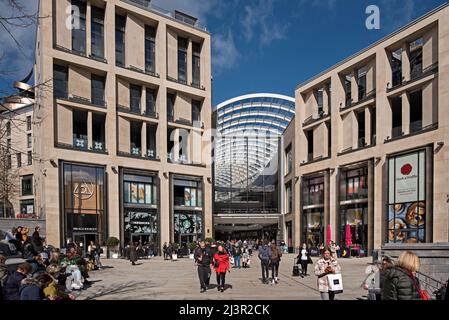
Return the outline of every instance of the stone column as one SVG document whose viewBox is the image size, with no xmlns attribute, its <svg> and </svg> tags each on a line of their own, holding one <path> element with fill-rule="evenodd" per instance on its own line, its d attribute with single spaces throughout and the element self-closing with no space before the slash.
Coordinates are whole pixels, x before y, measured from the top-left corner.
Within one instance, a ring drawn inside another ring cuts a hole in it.
<svg viewBox="0 0 449 320">
<path fill-rule="evenodd" d="M 410 133 L 410 108 L 409 97 L 406 91 L 402 95 L 402 132 L 406 135 Z"/>
<path fill-rule="evenodd" d="M 433 177 L 434 155 L 433 145 L 426 146 L 425 162 L 425 166 L 426 170 L 425 175 L 425 183 L 426 189 L 425 195 L 426 203 L 426 219 L 425 223 L 426 227 L 426 235 L 425 239 L 426 243 L 433 243 L 433 216 L 435 213 L 433 210 L 433 189 L 434 181 Z"/>
<path fill-rule="evenodd" d="M 142 156 L 145 157 L 147 156 L 147 123 L 145 122 L 142 123 L 141 134 L 141 148 Z"/>
<path fill-rule="evenodd" d="M 322 226 L 324 230 L 324 243 L 326 243 L 328 239 L 327 240 L 326 229 L 328 224 L 330 224 L 330 173 L 327 169 L 324 174 L 324 213 L 323 226 Z"/>
<path fill-rule="evenodd" d="M 90 111 L 88 111 L 87 120 L 87 130 L 88 142 L 87 140 L 88 145 L 88 149 L 92 149 L 93 143 L 93 138 L 92 121 L 92 112 Z"/>
</svg>

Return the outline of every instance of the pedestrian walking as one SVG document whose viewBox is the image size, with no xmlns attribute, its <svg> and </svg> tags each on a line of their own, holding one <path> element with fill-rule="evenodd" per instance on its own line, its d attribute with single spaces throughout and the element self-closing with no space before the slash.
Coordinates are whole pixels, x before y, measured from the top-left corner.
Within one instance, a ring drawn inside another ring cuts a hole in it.
<svg viewBox="0 0 449 320">
<path fill-rule="evenodd" d="M 297 263 L 301 265 L 301 276 L 303 277 L 308 276 L 307 272 L 308 264 L 313 262 L 312 261 L 310 255 L 310 251 L 307 247 L 306 243 L 303 243 L 303 245 L 300 251 L 300 253 L 297 257 L 298 259 Z"/>
<path fill-rule="evenodd" d="M 229 256 L 222 245 L 220 245 L 219 244 L 217 254 L 216 252 L 213 259 L 214 263 L 214 269 L 216 273 L 218 287 L 217 288 L 218 291 L 224 292 L 225 286 L 225 284 L 226 272 L 230 272 L 230 267 Z"/>
<path fill-rule="evenodd" d="M 210 266 L 213 260 L 211 255 L 210 248 L 206 247 L 205 241 L 201 241 L 199 247 L 195 249 L 194 258 L 198 268 L 198 275 L 200 283 L 200 291 L 201 293 L 205 292 L 208 288 L 209 283 L 209 279 L 211 272 Z"/>
<path fill-rule="evenodd" d="M 421 290 L 419 281 L 416 277 L 416 273 L 419 269 L 420 265 L 419 257 L 414 253 L 409 251 L 401 253 L 395 266 L 390 268 L 386 271 L 381 296 L 383 300 L 429 300 L 429 296 L 427 292 Z"/>
<path fill-rule="evenodd" d="M 241 268 L 241 259 L 242 251 L 240 246 L 238 243 L 233 247 L 233 251 L 234 263 L 235 268 Z"/>
<path fill-rule="evenodd" d="M 279 265 L 281 260 L 282 254 L 281 248 L 276 246 L 277 245 L 273 242 L 271 245 L 271 251 L 270 260 L 272 276 L 271 284 L 277 284 L 278 282 L 278 275 Z"/>
<path fill-rule="evenodd" d="M 129 246 L 129 258 L 132 264 L 132 265 L 136 265 L 135 263 L 138 259 L 137 250 L 136 246 L 133 241 L 130 241 Z"/>
<path fill-rule="evenodd" d="M 327 275 L 341 273 L 341 267 L 336 259 L 332 258 L 330 250 L 326 248 L 323 252 L 322 258 L 317 261 L 314 268 L 314 272 L 317 277 L 318 290 L 319 290 L 322 300 L 334 300 L 335 296 L 335 292 L 329 291 L 329 283 L 328 285 Z"/>
<path fill-rule="evenodd" d="M 269 265 L 270 261 L 271 253 L 270 247 L 268 246 L 268 242 L 269 241 L 265 240 L 263 245 L 259 247 L 259 251 L 258 256 L 261 262 L 262 274 L 262 283 L 267 284 L 268 284 L 269 272 Z"/>
</svg>

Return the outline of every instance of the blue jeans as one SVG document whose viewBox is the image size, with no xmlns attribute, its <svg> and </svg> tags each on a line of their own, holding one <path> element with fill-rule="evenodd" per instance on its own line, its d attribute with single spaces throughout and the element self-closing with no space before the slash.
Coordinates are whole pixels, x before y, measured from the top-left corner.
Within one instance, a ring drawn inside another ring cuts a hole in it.
<svg viewBox="0 0 449 320">
<path fill-rule="evenodd" d="M 241 258 L 240 256 L 234 256 L 234 265 L 239 268 L 242 266 L 240 264 Z"/>
</svg>

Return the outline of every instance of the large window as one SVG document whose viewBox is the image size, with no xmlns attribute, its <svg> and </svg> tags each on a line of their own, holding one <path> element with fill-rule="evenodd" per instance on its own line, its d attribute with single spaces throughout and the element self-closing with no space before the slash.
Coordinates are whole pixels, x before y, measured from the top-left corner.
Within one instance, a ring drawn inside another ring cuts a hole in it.
<svg viewBox="0 0 449 320">
<path fill-rule="evenodd" d="M 362 199 L 368 199 L 367 171 L 367 167 L 364 167 L 345 171 L 344 169 L 340 174 L 340 201 L 344 201 Z"/>
<path fill-rule="evenodd" d="M 105 172 L 103 167 L 85 166 L 66 163 L 63 166 L 64 216 L 64 237 L 73 239 L 75 233 L 92 233 L 100 235 L 100 242 L 104 241 L 103 235 L 105 224 L 105 211 L 104 207 L 105 199 Z"/>
<path fill-rule="evenodd" d="M 345 106 L 351 106 L 353 101 L 352 96 L 352 78 L 353 78 L 351 74 L 344 76 L 344 80 L 345 98 Z"/>
<path fill-rule="evenodd" d="M 30 134 L 27 134 L 27 148 L 32 148 L 32 134 L 28 133 Z"/>
<path fill-rule="evenodd" d="M 421 131 L 423 127 L 423 122 L 422 124 L 423 116 L 423 102 L 422 89 L 410 93 L 409 97 L 410 105 L 410 133 L 417 132 Z"/>
<path fill-rule="evenodd" d="M 365 132 L 365 111 L 361 111 L 356 114 L 356 116 L 358 127 L 358 147 L 360 148 L 365 146 L 366 145 Z"/>
<path fill-rule="evenodd" d="M 399 49 L 391 53 L 391 57 L 392 77 L 392 87 L 395 87 L 401 85 L 403 80 L 402 69 L 402 48 Z"/>
<path fill-rule="evenodd" d="M 91 100 L 92 104 L 100 106 L 104 106 L 105 104 L 105 79 L 103 76 L 93 75 L 92 73 L 91 78 Z"/>
<path fill-rule="evenodd" d="M 116 65 L 120 66 L 124 66 L 125 64 L 125 35 L 126 21 L 126 17 L 117 15 L 115 19 L 115 49 L 116 61 Z"/>
<path fill-rule="evenodd" d="M 304 242 L 307 243 L 308 247 L 313 248 L 318 248 L 321 243 L 323 243 L 324 237 L 323 219 L 324 211 L 320 210 L 305 210 L 303 217 L 303 230 Z"/>
<path fill-rule="evenodd" d="M 318 177 L 316 178 L 311 178 L 303 180 L 303 186 L 302 190 L 303 196 L 303 206 L 314 205 L 324 205 L 324 177 Z"/>
<path fill-rule="evenodd" d="M 92 146 L 93 150 L 98 151 L 104 151 L 106 150 L 105 143 L 105 129 L 106 115 L 104 114 L 96 113 L 92 113 Z"/>
<path fill-rule="evenodd" d="M 366 96 L 367 86 L 367 68 L 365 67 L 360 69 L 359 69 L 357 73 L 358 75 L 357 81 L 358 87 L 358 98 L 359 100 L 363 100 Z"/>
<path fill-rule="evenodd" d="M 175 211 L 174 216 L 174 235 L 175 241 L 182 244 L 189 243 L 202 239 L 203 231 L 203 222 L 202 213 L 199 213 L 187 211 Z"/>
<path fill-rule="evenodd" d="M 192 101 L 192 122 L 197 122 L 201 121 L 201 107 L 202 103 L 201 101 L 193 100 Z"/>
<path fill-rule="evenodd" d="M 407 154 L 388 158 L 388 220 L 386 221 L 388 228 L 388 237 L 387 242 L 411 243 L 421 243 L 425 242 L 426 204 L 425 190 L 426 176 L 426 163 L 425 159 L 426 153 L 422 150 Z"/>
<path fill-rule="evenodd" d="M 168 93 L 167 96 L 167 120 L 169 121 L 173 121 L 174 119 L 174 111 L 176 95 L 171 93 Z"/>
<path fill-rule="evenodd" d="M 187 56 L 188 40 L 184 38 L 178 37 L 178 81 L 185 84 L 187 83 Z"/>
<path fill-rule="evenodd" d="M 81 149 L 87 149 L 88 145 L 88 127 L 87 129 L 88 111 L 82 110 L 74 109 L 72 114 L 73 120 L 73 144 L 74 148 Z"/>
<path fill-rule="evenodd" d="M 410 58 L 410 76 L 412 80 L 422 75 L 423 69 L 423 40 L 424 39 L 420 38 L 409 44 Z"/>
<path fill-rule="evenodd" d="M 174 206 L 193 207 L 202 207 L 202 184 L 201 182 L 186 180 L 182 180 L 174 179 Z"/>
<path fill-rule="evenodd" d="M 156 91 L 153 89 L 147 88 L 146 91 L 146 114 L 150 116 L 155 116 L 156 112 Z"/>
<path fill-rule="evenodd" d="M 151 73 L 155 74 L 155 41 L 156 31 L 154 27 L 149 26 L 145 26 L 145 71 Z"/>
<path fill-rule="evenodd" d="M 27 126 L 27 131 L 30 131 L 31 129 L 32 121 L 31 116 L 27 116 L 26 120 Z"/>
<path fill-rule="evenodd" d="M 68 96 L 68 73 L 67 68 L 62 66 L 57 65 L 53 65 L 53 93 L 55 98 L 67 98 Z"/>
<path fill-rule="evenodd" d="M 136 113 L 140 113 L 141 95 L 141 86 L 135 85 L 130 85 L 130 107 L 131 111 Z"/>
<path fill-rule="evenodd" d="M 391 99 L 392 119 L 392 136 L 393 138 L 402 136 L 402 97 L 395 97 Z"/>
<path fill-rule="evenodd" d="M 286 185 L 286 213 L 291 213 L 293 208 L 292 193 L 292 186 L 291 182 Z"/>
<path fill-rule="evenodd" d="M 31 175 L 27 175 L 29 176 L 23 176 L 22 179 L 22 196 L 26 196 L 33 195 L 33 176 Z"/>
<path fill-rule="evenodd" d="M 124 194 L 124 204 L 136 204 L 153 205 L 157 204 L 157 187 L 156 182 L 154 177 L 148 176 L 137 175 L 129 174 L 124 174 L 124 180 L 123 184 Z"/>
<path fill-rule="evenodd" d="M 92 9 L 91 32 L 91 51 L 92 56 L 100 58 L 104 58 L 104 10 L 98 7 L 92 6 L 91 9 Z"/>
<path fill-rule="evenodd" d="M 17 165 L 18 168 L 22 166 L 22 162 L 21 153 L 17 153 L 16 155 Z"/>
<path fill-rule="evenodd" d="M 34 209 L 34 200 L 32 199 L 30 200 L 21 200 L 20 203 L 20 214 L 17 215 L 17 219 L 18 218 L 24 219 L 37 218 Z"/>
<path fill-rule="evenodd" d="M 314 158 L 314 136 L 313 129 L 311 129 L 306 132 L 308 150 L 307 151 L 307 161 L 312 161 Z"/>
<path fill-rule="evenodd" d="M 72 0 L 72 6 L 78 7 L 78 10 L 72 11 L 73 16 L 74 14 L 74 19 L 78 19 L 79 23 L 79 28 L 72 28 L 72 50 L 79 53 L 86 54 L 86 3 L 82 1 L 78 0 Z M 76 15 L 79 11 L 79 16 Z"/>
<path fill-rule="evenodd" d="M 324 90 L 323 88 L 319 88 L 321 89 L 317 90 L 317 95 L 316 100 L 317 98 L 318 113 L 320 116 L 324 113 L 323 104 L 323 96 Z"/>
<path fill-rule="evenodd" d="M 368 209 L 367 205 L 356 204 L 358 205 L 351 205 L 342 207 L 340 211 L 340 233 L 341 245 L 342 247 L 347 245 L 359 247 L 361 249 L 366 250 L 367 246 L 368 238 Z"/>
<path fill-rule="evenodd" d="M 197 43 L 193 43 L 192 45 L 193 49 L 192 66 L 192 70 L 193 74 L 192 79 L 192 85 L 198 87 L 200 86 L 201 80 L 201 44 Z"/>
<path fill-rule="evenodd" d="M 293 168 L 293 160 L 292 145 L 289 145 L 285 151 L 286 161 L 285 175 L 286 175 L 292 172 Z"/>
</svg>

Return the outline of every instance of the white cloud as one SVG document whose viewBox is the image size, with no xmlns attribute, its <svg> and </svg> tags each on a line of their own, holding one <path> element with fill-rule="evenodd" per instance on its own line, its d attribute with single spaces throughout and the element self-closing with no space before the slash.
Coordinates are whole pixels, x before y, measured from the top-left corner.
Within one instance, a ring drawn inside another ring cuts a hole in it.
<svg viewBox="0 0 449 320">
<path fill-rule="evenodd" d="M 21 27 L 8 24 L 3 21 L 3 23 L 12 35 L 9 34 L 1 24 L 0 27 L 0 55 L 2 58 L 0 62 L 0 71 L 8 71 L 9 77 L 13 80 L 20 80 L 20 78 L 26 76 L 33 66 L 34 62 L 34 54 L 36 30 L 36 25 L 34 24 L 27 27 Z M 0 1 L 0 16 L 4 18 L 23 16 L 23 14 L 11 6 L 9 1 Z M 20 0 L 19 3 L 22 4 L 26 14 L 33 14 L 37 12 L 38 0 Z M 22 24 L 17 20 L 7 20 L 15 24 Z M 31 21 L 26 19 L 23 22 L 28 24 Z M 20 46 L 13 40 L 16 39 Z"/>
<path fill-rule="evenodd" d="M 239 53 L 235 45 L 234 39 L 231 31 L 229 29 L 226 34 L 215 34 L 212 38 L 212 58 L 213 70 L 215 74 L 219 74 L 224 70 L 233 68 L 237 63 L 238 58 L 240 54 Z"/>
</svg>

